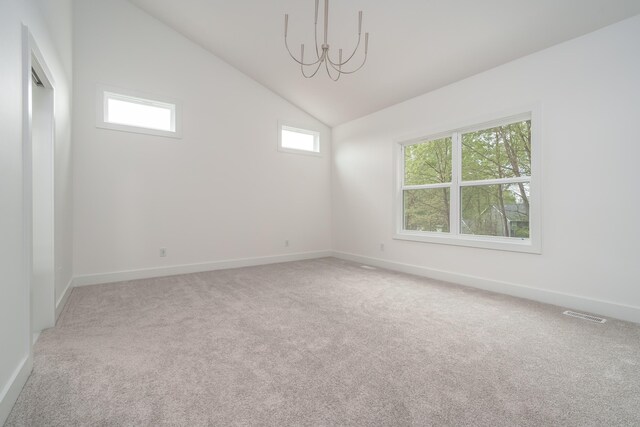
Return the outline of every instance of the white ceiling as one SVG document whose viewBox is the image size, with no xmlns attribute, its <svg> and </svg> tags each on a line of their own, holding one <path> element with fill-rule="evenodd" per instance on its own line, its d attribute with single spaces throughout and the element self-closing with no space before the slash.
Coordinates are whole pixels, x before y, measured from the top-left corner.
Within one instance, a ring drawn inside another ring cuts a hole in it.
<svg viewBox="0 0 640 427">
<path fill-rule="evenodd" d="M 443 86 L 523 56 L 581 35 L 639 13 L 640 0 L 334 0 L 330 2 L 329 45 L 347 50 L 356 42 L 358 9 L 364 11 L 363 31 L 370 32 L 369 59 L 364 68 L 355 74 L 344 76 L 337 82 L 330 81 L 324 70 L 312 79 L 302 78 L 299 68 L 288 55 L 283 44 L 284 13 L 289 13 L 289 44 L 298 52 L 300 43 L 305 43 L 308 52 L 312 49 L 314 0 L 129 0 L 133 3 L 326 124 L 334 126 Z"/>
</svg>

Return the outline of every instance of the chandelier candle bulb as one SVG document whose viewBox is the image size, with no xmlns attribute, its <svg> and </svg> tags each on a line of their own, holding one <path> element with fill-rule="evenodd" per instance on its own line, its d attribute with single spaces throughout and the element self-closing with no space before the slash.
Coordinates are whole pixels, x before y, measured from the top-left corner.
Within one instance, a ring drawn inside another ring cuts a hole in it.
<svg viewBox="0 0 640 427">
<path fill-rule="evenodd" d="M 288 29 L 288 14 L 285 14 L 285 38 L 287 37 Z"/>
<path fill-rule="evenodd" d="M 318 44 L 318 30 L 319 0 L 315 0 L 314 30 L 315 44 L 313 51 L 315 50 L 315 59 L 312 58 L 310 62 L 305 63 L 304 56 L 304 44 L 301 43 L 300 60 L 293 54 L 288 44 L 288 14 L 285 14 L 285 20 L 284 43 L 288 53 L 295 62 L 300 65 L 302 74 L 306 78 L 313 78 L 318 72 L 323 64 L 329 77 L 334 81 L 338 80 L 342 74 L 352 74 L 361 69 L 365 64 L 367 60 L 368 50 L 368 38 L 369 34 L 365 32 L 365 39 L 364 56 L 360 65 L 350 70 L 342 70 L 353 58 L 360 48 L 362 40 L 362 27 L 363 11 L 358 11 L 358 33 L 357 42 L 353 51 L 344 59 L 343 50 L 339 48 L 338 62 L 334 62 L 331 58 L 330 46 L 328 42 L 329 18 L 329 0 L 325 0 L 323 13 L 324 19 L 323 25 L 324 29 L 323 40 L 322 44 Z"/>
</svg>

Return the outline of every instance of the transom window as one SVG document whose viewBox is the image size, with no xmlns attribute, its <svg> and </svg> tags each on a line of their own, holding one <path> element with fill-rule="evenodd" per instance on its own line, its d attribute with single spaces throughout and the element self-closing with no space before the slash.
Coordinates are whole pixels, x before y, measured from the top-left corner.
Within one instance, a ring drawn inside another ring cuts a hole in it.
<svg viewBox="0 0 640 427">
<path fill-rule="evenodd" d="M 320 155 L 320 133 L 317 131 L 290 126 L 279 122 L 279 127 L 278 150 L 285 152 Z"/>
<path fill-rule="evenodd" d="M 162 136 L 180 137 L 179 128 L 179 106 L 177 102 L 155 97 L 144 96 L 120 89 L 99 87 L 98 92 L 97 126 L 103 128 Z"/>
<path fill-rule="evenodd" d="M 399 155 L 398 216 L 396 238 L 432 242 L 531 252 L 539 252 L 538 202 L 536 197 L 532 199 L 532 151 L 532 114 L 526 114 L 398 144 Z"/>
</svg>

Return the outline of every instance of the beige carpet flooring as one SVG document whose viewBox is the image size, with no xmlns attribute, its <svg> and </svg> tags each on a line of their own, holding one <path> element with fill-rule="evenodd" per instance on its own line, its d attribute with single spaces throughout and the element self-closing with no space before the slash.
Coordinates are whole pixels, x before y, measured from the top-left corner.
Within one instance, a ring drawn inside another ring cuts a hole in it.
<svg viewBox="0 0 640 427">
<path fill-rule="evenodd" d="M 42 333 L 35 348 L 34 370 L 7 422 L 8 426 L 250 426 L 332 426 L 336 425 L 429 426 L 640 426 L 640 325 L 612 320 L 602 325 L 563 316 L 560 308 L 384 270 L 367 270 L 356 264 L 330 258 L 75 288 L 56 327 Z"/>
</svg>

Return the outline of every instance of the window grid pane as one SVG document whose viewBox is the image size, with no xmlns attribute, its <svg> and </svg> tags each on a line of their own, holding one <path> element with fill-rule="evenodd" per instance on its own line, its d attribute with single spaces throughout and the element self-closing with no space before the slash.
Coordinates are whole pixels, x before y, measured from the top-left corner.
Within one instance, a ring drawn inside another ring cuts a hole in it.
<svg viewBox="0 0 640 427">
<path fill-rule="evenodd" d="M 315 146 L 315 139 L 314 135 L 306 133 L 297 132 L 283 129 L 281 137 L 282 139 L 281 143 L 283 148 L 295 149 L 298 150 L 309 151 L 311 152 L 316 151 Z"/>
<path fill-rule="evenodd" d="M 531 120 L 525 120 L 504 125 L 461 134 L 462 144 L 462 179 L 466 181 L 474 181 L 488 179 L 527 177 L 531 175 Z"/>
<path fill-rule="evenodd" d="M 118 99 L 112 98 L 107 98 L 107 108 L 106 121 L 110 123 L 134 126 L 144 128 L 168 131 L 173 131 L 172 120 L 172 109 L 169 107 L 163 107 Z"/>
<path fill-rule="evenodd" d="M 450 188 L 435 188 L 433 189 L 405 190 L 403 193 L 404 229 L 415 231 L 444 232 L 450 232 L 450 217 L 449 213 L 450 205 Z"/>
<path fill-rule="evenodd" d="M 439 139 L 433 140 L 421 143 L 408 145 L 404 146 L 404 175 L 403 179 L 404 185 L 420 185 L 442 183 L 449 183 L 452 179 L 452 137 L 446 137 Z"/>
<path fill-rule="evenodd" d="M 293 153 L 307 153 L 317 155 L 319 155 L 321 151 L 320 144 L 320 132 L 312 130 L 290 126 L 279 122 L 278 150 Z"/>
<path fill-rule="evenodd" d="M 530 238 L 529 222 L 530 186 L 529 181 L 524 183 L 489 185 L 467 186 L 461 188 L 461 214 L 460 225 L 462 234 L 519 238 Z"/>
</svg>

